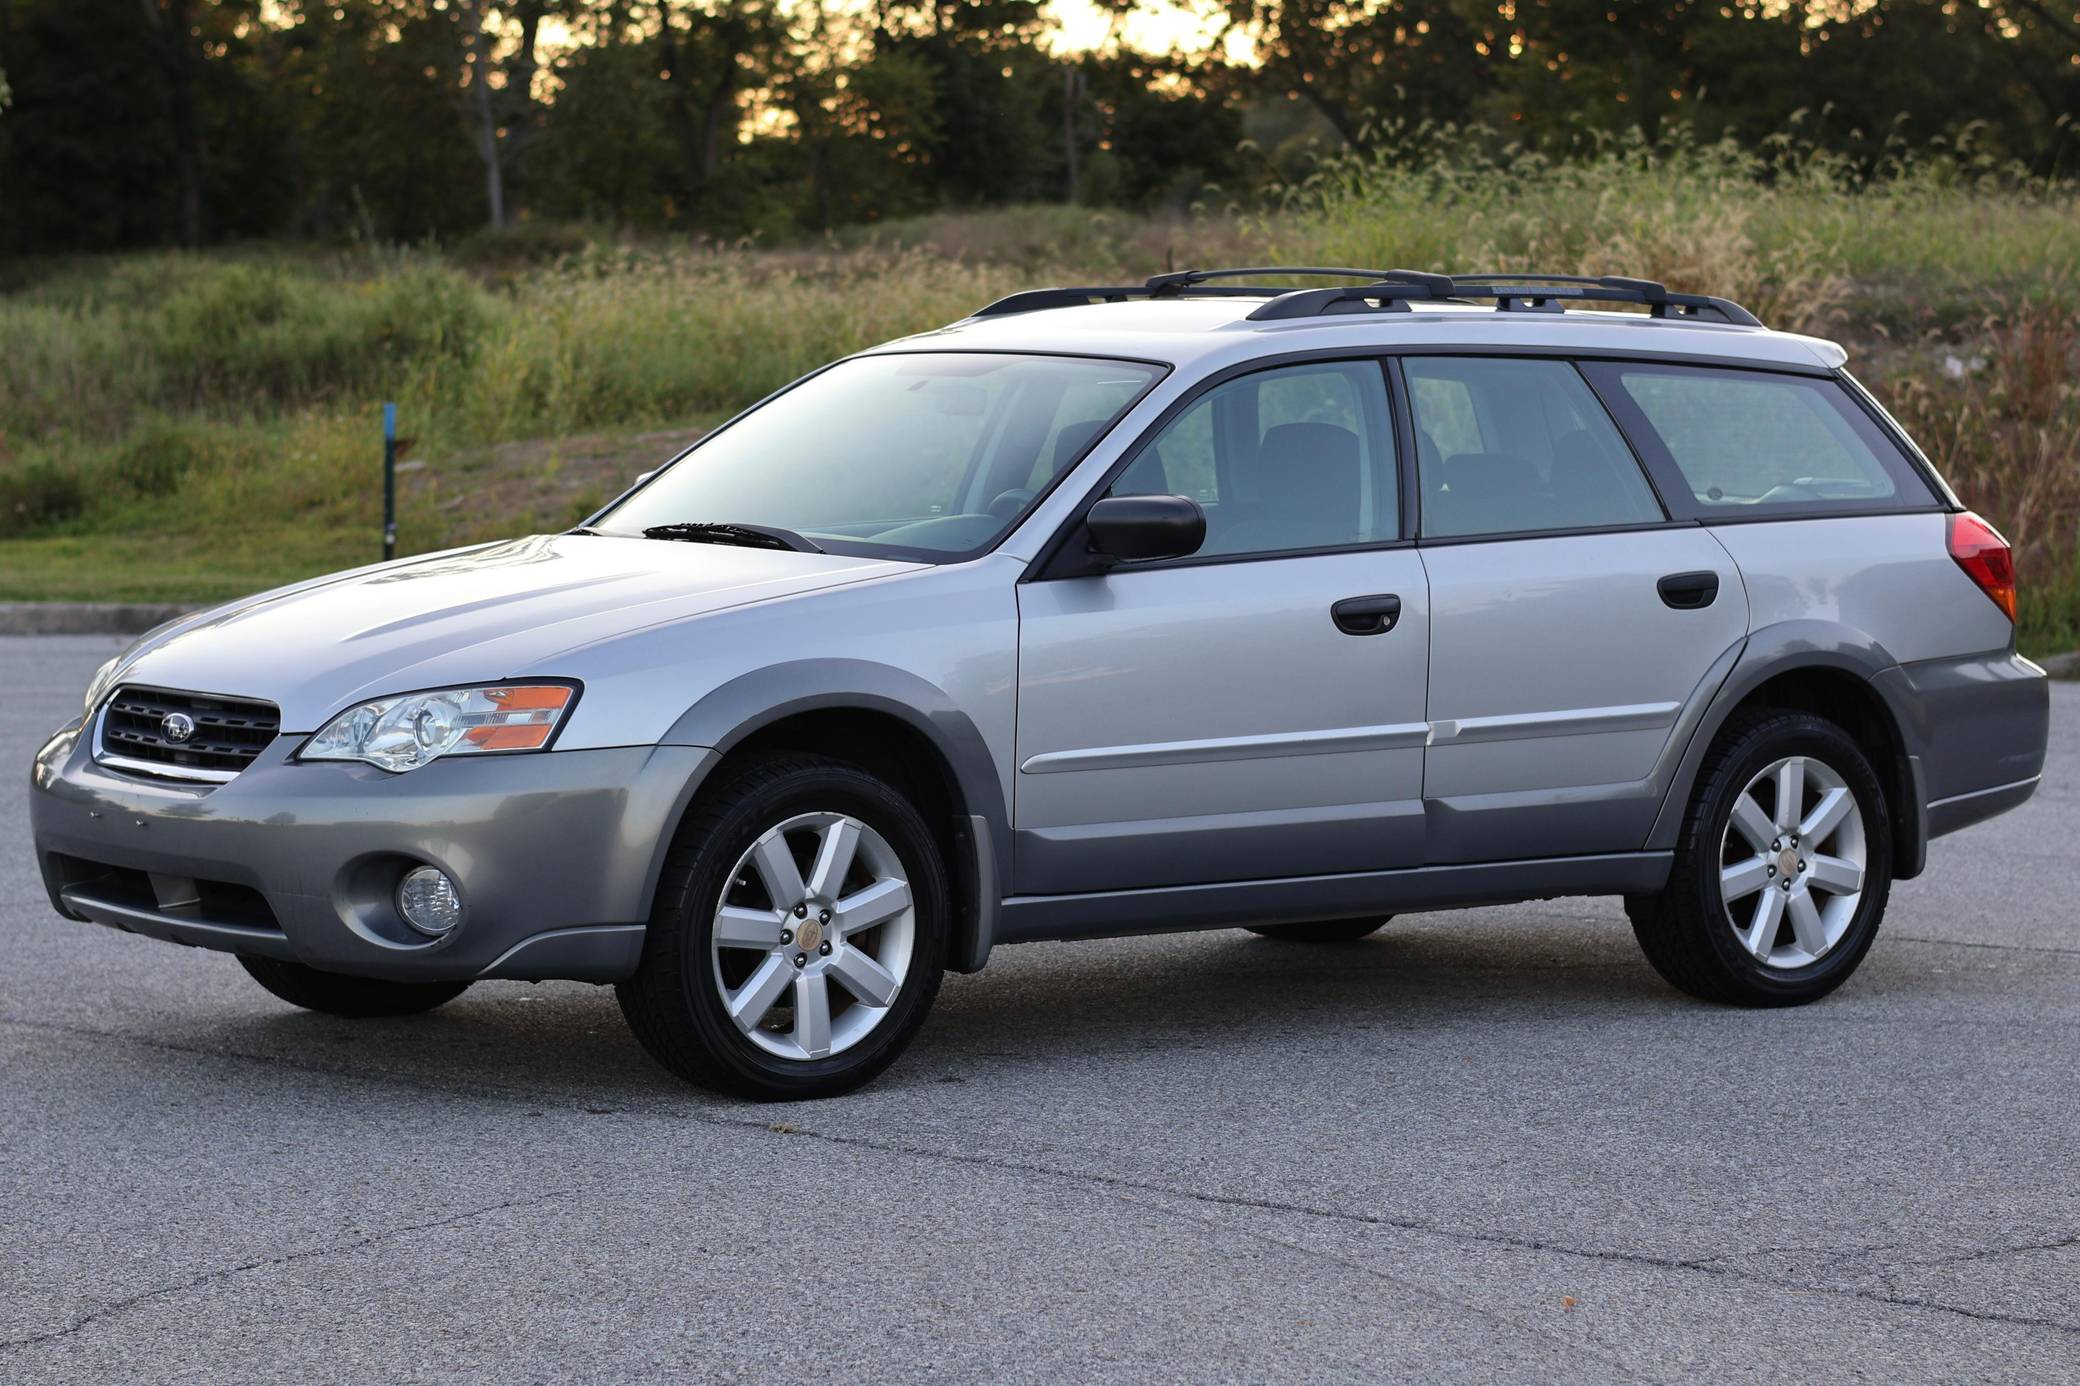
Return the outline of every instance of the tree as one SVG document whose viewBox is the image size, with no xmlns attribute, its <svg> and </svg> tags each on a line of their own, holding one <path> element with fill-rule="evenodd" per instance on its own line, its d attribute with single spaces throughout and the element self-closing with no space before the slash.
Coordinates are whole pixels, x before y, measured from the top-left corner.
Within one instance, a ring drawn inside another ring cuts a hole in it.
<svg viewBox="0 0 2080 1386">
<path fill-rule="evenodd" d="M 197 108 L 194 0 L 139 0 L 163 68 L 179 202 L 181 243 L 197 247 L 204 239 L 203 171 L 206 154 Z"/>
<path fill-rule="evenodd" d="M 1228 21 L 1256 38 L 1262 85 L 1312 104 L 1349 146 L 1364 146 L 1376 139 L 1381 121 L 1464 120 L 1478 111 L 1494 83 L 1492 42 L 1473 16 L 1495 14 L 1495 7 L 1459 0 L 1225 0 Z"/>
</svg>

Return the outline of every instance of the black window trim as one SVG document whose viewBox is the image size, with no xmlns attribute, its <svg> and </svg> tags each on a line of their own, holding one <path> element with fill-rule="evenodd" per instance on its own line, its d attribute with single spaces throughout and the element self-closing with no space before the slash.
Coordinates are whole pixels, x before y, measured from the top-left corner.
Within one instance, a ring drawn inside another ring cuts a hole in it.
<svg viewBox="0 0 2080 1386">
<path fill-rule="evenodd" d="M 1131 566 L 1128 571 L 1279 559 L 1337 553 L 1597 536 L 1693 527 L 1954 512 L 1964 508 L 1919 448 L 1848 370 L 1813 362 L 1621 347 L 1404 342 L 1321 348 L 1263 356 L 1216 371 L 1158 416 L 1096 483 L 1037 552 L 1020 581 L 1040 581 L 1080 575 L 1080 567 L 1060 564 L 1064 549 L 1081 530 L 1086 513 L 1161 429 L 1208 391 L 1229 380 L 1279 366 L 1317 361 L 1378 360 L 1386 376 L 1395 435 L 1396 465 L 1401 483 L 1401 538 L 1356 545 L 1232 555 L 1200 555 Z M 1620 433 L 1667 518 L 1661 522 L 1426 538 L 1420 535 L 1421 490 L 1412 411 L 1401 358 L 1463 356 L 1566 360 L 1574 365 Z M 1690 367 L 1838 381 L 1878 425 L 1939 502 L 1931 506 L 1823 506 L 1755 515 L 1680 515 L 1670 503 L 1662 478 L 1648 462 L 1624 420 L 1605 397 L 1588 366 L 1627 363 Z M 1058 486 L 1074 465 L 1054 479 Z"/>
<path fill-rule="evenodd" d="M 1765 365 L 1732 366 L 1704 361 L 1648 359 L 1628 355 L 1585 358 L 1582 373 L 1639 457 L 1670 512 L 1677 520 L 1706 527 L 1822 519 L 1857 518 L 1948 512 L 1956 507 L 1944 502 L 1950 494 L 1915 448 L 1902 442 L 1902 436 L 1841 369 L 1787 370 Z M 1907 472 L 1925 486 L 1934 499 L 1929 503 L 1874 504 L 1867 500 L 1832 502 L 1774 503 L 1765 511 L 1730 514 L 1698 503 L 1689 482 L 1636 402 L 1615 381 L 1605 382 L 1589 366 L 1616 369 L 1628 363 L 1661 368 L 1687 368 L 1711 374 L 1744 373 L 1763 376 L 1825 379 L 1834 382 L 1894 449 Z"/>
<path fill-rule="evenodd" d="M 1051 581 L 1091 576 L 1082 554 L 1074 551 L 1074 540 L 1083 533 L 1087 513 L 1171 423 L 1213 391 L 1234 380 L 1294 366 L 1318 363 L 1371 363 L 1381 369 L 1393 450 L 1391 461 L 1398 479 L 1411 470 L 1403 465 L 1405 446 L 1397 413 L 1392 374 L 1386 363 L 1391 351 L 1375 346 L 1347 346 L 1262 356 L 1212 372 L 1160 413 L 1094 483 L 1039 550 L 1020 582 Z M 1398 482 L 1397 537 L 1338 545 L 1230 554 L 1194 554 L 1179 558 L 1135 562 L 1112 568 L 1111 573 L 1137 572 L 1414 548 L 1405 480 Z"/>
</svg>

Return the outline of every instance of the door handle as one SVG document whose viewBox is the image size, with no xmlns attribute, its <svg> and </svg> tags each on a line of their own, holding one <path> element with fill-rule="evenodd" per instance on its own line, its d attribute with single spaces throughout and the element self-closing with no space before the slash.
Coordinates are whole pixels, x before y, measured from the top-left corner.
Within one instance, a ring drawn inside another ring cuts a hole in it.
<svg viewBox="0 0 2080 1386">
<path fill-rule="evenodd" d="M 1336 602 L 1331 607 L 1332 618 L 1339 630 L 1347 634 L 1359 636 L 1382 634 L 1393 629 L 1401 612 L 1401 598 L 1392 594 L 1378 594 L 1347 598 Z"/>
<path fill-rule="evenodd" d="M 1720 579 L 1715 572 L 1701 571 L 1674 574 L 1662 577 L 1657 584 L 1661 600 L 1671 608 L 1679 610 L 1701 609 L 1712 605 L 1719 591 Z"/>
</svg>

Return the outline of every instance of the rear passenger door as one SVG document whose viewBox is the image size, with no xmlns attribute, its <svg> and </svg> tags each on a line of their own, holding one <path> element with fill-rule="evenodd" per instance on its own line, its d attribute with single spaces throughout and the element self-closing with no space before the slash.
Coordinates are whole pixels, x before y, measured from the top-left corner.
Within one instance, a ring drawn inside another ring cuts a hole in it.
<svg viewBox="0 0 2080 1386">
<path fill-rule="evenodd" d="M 1695 523 L 1672 523 L 1641 467 L 1578 367 L 1564 359 L 1441 355 L 1402 357 L 1399 363 L 1418 462 L 1420 545 L 1432 602 L 1425 795 L 1428 861 L 1446 863 L 1634 850 L 1642 845 L 1660 802 L 1650 778 L 1684 713 L 1709 698 L 1746 634 L 1748 613 L 1740 577 L 1725 549 Z"/>
</svg>

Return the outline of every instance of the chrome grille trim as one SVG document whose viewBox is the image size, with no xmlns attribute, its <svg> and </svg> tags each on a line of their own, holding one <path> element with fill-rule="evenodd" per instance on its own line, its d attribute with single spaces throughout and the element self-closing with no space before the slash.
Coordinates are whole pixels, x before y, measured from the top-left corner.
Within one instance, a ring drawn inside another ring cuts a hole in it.
<svg viewBox="0 0 2080 1386">
<path fill-rule="evenodd" d="M 93 754 L 97 764 L 127 773 L 196 783 L 221 784 L 233 779 L 265 750 L 279 734 L 279 710 L 272 704 L 257 699 L 125 685 L 112 692 L 96 714 Z M 196 726 L 190 741 L 176 742 L 163 735 L 159 725 L 172 713 L 185 714 Z"/>
</svg>

